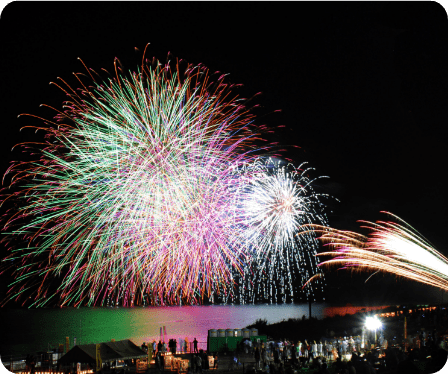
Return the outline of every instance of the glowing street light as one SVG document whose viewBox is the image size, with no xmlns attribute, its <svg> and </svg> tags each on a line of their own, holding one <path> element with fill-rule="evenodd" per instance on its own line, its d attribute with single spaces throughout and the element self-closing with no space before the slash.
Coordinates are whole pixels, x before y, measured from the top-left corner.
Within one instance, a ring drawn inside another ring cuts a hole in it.
<svg viewBox="0 0 448 374">
<path fill-rule="evenodd" d="M 365 326 L 366 324 L 366 328 L 372 331 L 381 328 L 382 324 L 380 320 L 379 320 L 377 316 L 373 316 L 375 317 L 368 317 L 367 316 Z"/>
<path fill-rule="evenodd" d="M 367 317 L 365 322 L 365 326 L 368 330 L 375 331 L 375 344 L 376 346 L 377 336 L 377 330 L 382 327 L 382 323 L 381 322 L 376 315 L 373 317 Z"/>
</svg>

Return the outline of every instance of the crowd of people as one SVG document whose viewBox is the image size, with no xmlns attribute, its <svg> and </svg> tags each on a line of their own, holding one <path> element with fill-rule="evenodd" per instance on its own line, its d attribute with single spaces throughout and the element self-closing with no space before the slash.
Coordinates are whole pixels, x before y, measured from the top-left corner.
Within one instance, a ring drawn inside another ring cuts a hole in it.
<svg viewBox="0 0 448 374">
<path fill-rule="evenodd" d="M 158 353 L 163 354 L 170 352 L 173 354 L 192 353 L 198 353 L 198 342 L 196 338 L 190 343 L 187 338 L 183 339 L 180 338 L 178 343 L 177 339 L 169 339 L 168 343 L 164 342 L 166 341 L 159 340 L 158 344 L 154 339 L 148 346 L 145 342 L 141 345 L 141 349 L 147 353 L 150 348 L 152 351 L 152 356 L 154 356 Z"/>
<path fill-rule="evenodd" d="M 277 374 L 292 374 L 299 372 L 301 368 L 313 368 L 315 373 L 324 374 L 332 373 L 339 374 L 371 374 L 380 372 L 387 373 L 402 374 L 406 373 L 411 374 L 424 373 L 419 367 L 423 366 L 436 370 L 428 372 L 435 372 L 443 366 L 447 359 L 447 353 L 443 340 L 426 339 L 424 344 L 419 347 L 412 348 L 407 352 L 397 347 L 389 347 L 385 339 L 379 339 L 382 344 L 371 346 L 363 343 L 361 337 L 343 337 L 335 339 L 326 339 L 322 341 L 307 341 L 294 343 L 286 340 L 264 342 L 252 342 L 248 340 L 242 342 L 234 354 L 234 359 L 230 364 L 227 370 L 232 371 L 242 367 L 240 359 L 242 355 L 252 355 L 256 365 L 245 367 L 245 371 L 252 374 L 258 373 Z"/>
<path fill-rule="evenodd" d="M 241 370 L 246 373 L 287 374 L 299 373 L 301 368 L 314 368 L 314 373 L 325 374 L 329 373 L 342 374 L 371 374 L 375 373 L 398 374 L 405 373 L 414 374 L 426 372 L 423 367 L 435 369 L 441 368 L 447 360 L 447 334 L 448 310 L 444 308 L 434 308 L 430 310 L 414 310 L 413 314 L 407 313 L 410 333 L 405 341 L 401 336 L 393 336 L 392 330 L 380 331 L 376 335 L 365 330 L 362 335 L 352 336 L 326 337 L 316 340 L 299 340 L 294 342 L 287 339 L 264 341 L 247 339 L 240 341 L 235 352 L 225 352 L 231 356 L 224 360 L 220 369 L 230 371 Z M 218 354 L 199 350 L 196 338 L 190 343 L 187 339 L 178 341 L 171 339 L 167 344 L 161 341 L 157 344 L 154 340 L 147 349 L 152 349 L 156 362 L 156 367 L 163 371 L 164 366 L 163 357 L 167 352 L 178 353 L 193 353 L 188 369 L 190 373 L 201 373 L 205 370 L 218 368 Z M 404 314 L 395 312 L 395 318 L 388 321 L 389 327 L 400 326 L 399 330 L 403 331 Z M 214 355 L 214 366 L 210 367 L 208 357 Z"/>
</svg>

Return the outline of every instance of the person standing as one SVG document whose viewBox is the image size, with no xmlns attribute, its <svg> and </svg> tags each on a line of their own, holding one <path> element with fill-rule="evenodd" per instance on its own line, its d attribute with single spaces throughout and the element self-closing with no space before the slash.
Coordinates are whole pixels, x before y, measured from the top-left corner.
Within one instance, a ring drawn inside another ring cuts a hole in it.
<svg viewBox="0 0 448 374">
<path fill-rule="evenodd" d="M 161 353 L 160 356 L 160 363 L 162 371 L 165 371 L 165 360 L 163 355 Z"/>
<path fill-rule="evenodd" d="M 349 353 L 352 354 L 355 350 L 355 342 L 352 336 L 351 335 L 348 342 L 349 344 Z"/>
<path fill-rule="evenodd" d="M 326 348 L 326 355 L 328 359 L 331 359 L 332 351 L 332 344 L 330 340 L 329 342 L 325 342 Z"/>
<path fill-rule="evenodd" d="M 274 355 L 273 353 L 274 358 L 274 362 L 277 366 L 279 363 L 279 351 L 277 347 L 274 351 Z"/>
<path fill-rule="evenodd" d="M 258 347 L 256 348 L 255 349 L 254 355 L 256 364 L 256 369 L 259 369 L 260 363 L 260 361 L 261 357 L 259 348 Z"/>
<path fill-rule="evenodd" d="M 31 355 L 30 358 L 30 373 L 33 374 L 34 374 L 35 370 L 35 359 L 33 355 Z"/>
<path fill-rule="evenodd" d="M 196 336 L 193 341 L 194 351 L 194 353 L 198 353 L 198 341 L 196 340 Z"/>
<path fill-rule="evenodd" d="M 316 357 L 317 357 L 317 345 L 316 341 L 313 341 L 312 346 L 311 344 L 311 349 L 312 355 L 311 355 L 313 359 Z"/>
<path fill-rule="evenodd" d="M 202 360 L 199 354 L 196 357 L 196 365 L 198 370 L 200 374 L 202 374 Z M 197 346 L 196 347 L 197 349 Z"/>
<path fill-rule="evenodd" d="M 337 348 L 336 350 L 337 345 L 335 342 L 332 346 L 332 348 L 333 362 L 334 360 L 335 362 L 338 357 Z"/>
<path fill-rule="evenodd" d="M 302 345 L 301 343 L 301 349 L 302 355 L 300 356 L 302 356 L 304 361 L 307 361 L 307 343 L 306 339 Z"/>
<path fill-rule="evenodd" d="M 339 356 L 342 360 L 343 355 L 342 357 L 343 351 L 343 345 L 342 343 L 343 341 L 341 337 L 338 341 L 337 345 L 338 349 L 337 348 L 338 354 L 338 358 Z"/>
<path fill-rule="evenodd" d="M 218 352 L 217 351 L 214 357 L 214 369 L 217 370 L 218 368 L 218 364 L 219 360 L 218 356 Z"/>
<path fill-rule="evenodd" d="M 147 355 L 146 359 L 147 365 L 146 367 L 149 369 L 151 365 L 151 362 L 153 358 L 155 359 L 153 351 L 153 346 L 151 342 L 148 342 L 147 351 Z M 112 364 L 108 364 L 110 365 Z M 110 366 L 109 367 L 110 370 Z"/>
<path fill-rule="evenodd" d="M 323 363 L 320 372 L 319 370 L 319 374 L 330 374 L 330 370 L 329 372 L 327 363 Z"/>
<path fill-rule="evenodd" d="M 349 374 L 356 374 L 356 368 L 354 366 L 353 362 L 350 360 L 347 364 L 347 369 Z"/>
<path fill-rule="evenodd" d="M 31 360 L 30 354 L 27 354 L 26 359 L 25 358 L 26 371 L 30 370 L 30 366 Z"/>
<path fill-rule="evenodd" d="M 341 344 L 342 348 L 342 354 L 345 359 L 347 354 L 348 348 L 348 341 L 346 337 L 345 336 Z"/>
<path fill-rule="evenodd" d="M 184 351 L 184 342 L 182 338 L 179 338 L 179 347 L 180 353 L 183 353 Z"/>
<path fill-rule="evenodd" d="M 155 362 L 156 368 L 159 372 L 161 368 L 160 367 L 160 352 L 157 352 L 156 356 L 155 357 Z"/>
<path fill-rule="evenodd" d="M 323 345 L 321 341 L 319 341 L 319 343 L 317 345 L 317 355 L 319 356 L 323 356 Z"/>
<path fill-rule="evenodd" d="M 269 360 L 267 351 L 264 347 L 262 350 L 262 354 L 263 366 L 264 367 L 266 366 Z"/>
<path fill-rule="evenodd" d="M 210 364 L 209 362 L 207 353 L 203 351 L 202 354 L 203 369 L 205 370 L 209 370 L 210 368 Z"/>
<path fill-rule="evenodd" d="M 309 360 L 310 352 L 311 347 L 309 343 L 308 343 L 306 339 L 304 342 L 304 354 L 305 360 L 308 364 Z"/>
</svg>

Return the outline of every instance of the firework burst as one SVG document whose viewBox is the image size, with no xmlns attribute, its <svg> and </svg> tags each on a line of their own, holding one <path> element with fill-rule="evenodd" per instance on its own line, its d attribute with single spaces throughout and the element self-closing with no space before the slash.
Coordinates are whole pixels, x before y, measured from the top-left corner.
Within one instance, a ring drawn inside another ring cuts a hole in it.
<svg viewBox="0 0 448 374">
<path fill-rule="evenodd" d="M 370 232 L 367 236 L 352 232 L 326 228 L 317 230 L 324 233 L 321 238 L 325 243 L 334 249 L 333 251 L 321 253 L 320 256 L 331 256 L 331 259 L 321 263 L 319 266 L 341 266 L 345 268 L 362 271 L 386 272 L 433 286 L 448 290 L 448 259 L 440 253 L 412 227 L 398 217 L 388 212 L 383 212 L 393 217 L 399 222 L 381 221 L 374 223 L 362 221 Z"/>
<path fill-rule="evenodd" d="M 276 266 L 270 253 L 280 256 L 282 246 L 291 248 L 285 258 L 300 257 L 293 236 L 303 222 L 309 222 L 318 206 L 310 201 L 318 195 L 311 193 L 311 182 L 302 172 L 300 182 L 296 179 L 297 171 L 258 162 L 256 154 L 271 149 L 257 146 L 262 129 L 253 124 L 254 117 L 242 99 L 232 93 L 235 86 L 225 83 L 223 74 L 215 80 L 205 67 L 188 65 L 184 73 L 153 60 L 151 65 L 143 63 L 139 71 L 125 74 L 116 67 L 116 77 L 98 83 L 94 78 L 95 71 L 87 69 L 94 85 L 88 88 L 79 74 L 75 74 L 82 88 L 77 91 L 64 82 L 59 86 L 68 96 L 68 100 L 53 121 L 44 120 L 46 125 L 36 128 L 45 132 L 44 142 L 22 145 L 33 156 L 31 161 L 13 163 L 6 173 L 12 181 L 4 191 L 4 207 L 12 200 L 17 205 L 6 212 L 4 230 L 12 252 L 4 261 L 6 268 L 13 268 L 15 279 L 7 299 L 33 298 L 33 305 L 41 306 L 53 299 L 60 305 L 128 305 L 152 303 L 193 303 L 216 294 L 228 295 L 234 292 L 235 276 L 243 276 L 254 261 L 268 267 L 266 259 Z"/>
<path fill-rule="evenodd" d="M 302 282 L 318 272 L 316 255 L 317 241 L 314 233 L 301 229 L 314 221 L 327 226 L 323 200 L 329 196 L 315 192 L 313 186 L 316 180 L 323 177 L 310 178 L 310 173 L 315 169 L 307 167 L 305 162 L 297 168 L 278 159 L 269 158 L 257 160 L 243 169 L 243 174 L 247 179 L 247 185 L 241 193 L 241 199 L 244 228 L 241 232 L 250 249 L 250 261 L 247 262 L 242 276 L 238 274 L 239 293 L 246 294 L 245 298 L 254 301 L 285 302 L 292 301 L 300 295 L 293 282 L 298 278 Z M 310 288 L 307 292 L 307 297 L 315 298 L 314 289 Z M 315 284 L 316 288 L 325 282 L 323 278 Z M 240 301 L 245 297 L 239 296 Z"/>
</svg>

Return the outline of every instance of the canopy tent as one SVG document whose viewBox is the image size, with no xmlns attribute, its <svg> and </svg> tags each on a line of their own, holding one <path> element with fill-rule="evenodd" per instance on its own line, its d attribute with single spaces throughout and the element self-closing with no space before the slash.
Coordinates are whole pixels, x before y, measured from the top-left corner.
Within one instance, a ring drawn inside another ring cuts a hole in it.
<svg viewBox="0 0 448 374">
<path fill-rule="evenodd" d="M 102 362 L 106 363 L 115 361 L 116 360 L 122 360 L 140 358 L 146 357 L 148 355 L 144 351 L 129 340 L 123 340 L 115 342 L 108 342 L 100 343 L 100 353 Z M 62 365 L 74 363 L 95 364 L 96 360 L 96 344 L 89 344 L 85 345 L 76 345 L 57 361 Z"/>
<path fill-rule="evenodd" d="M 120 359 L 134 359 L 138 358 L 147 357 L 147 353 L 139 347 L 129 340 L 122 340 L 120 341 L 103 343 L 110 348 L 115 352 L 121 356 Z"/>
</svg>

